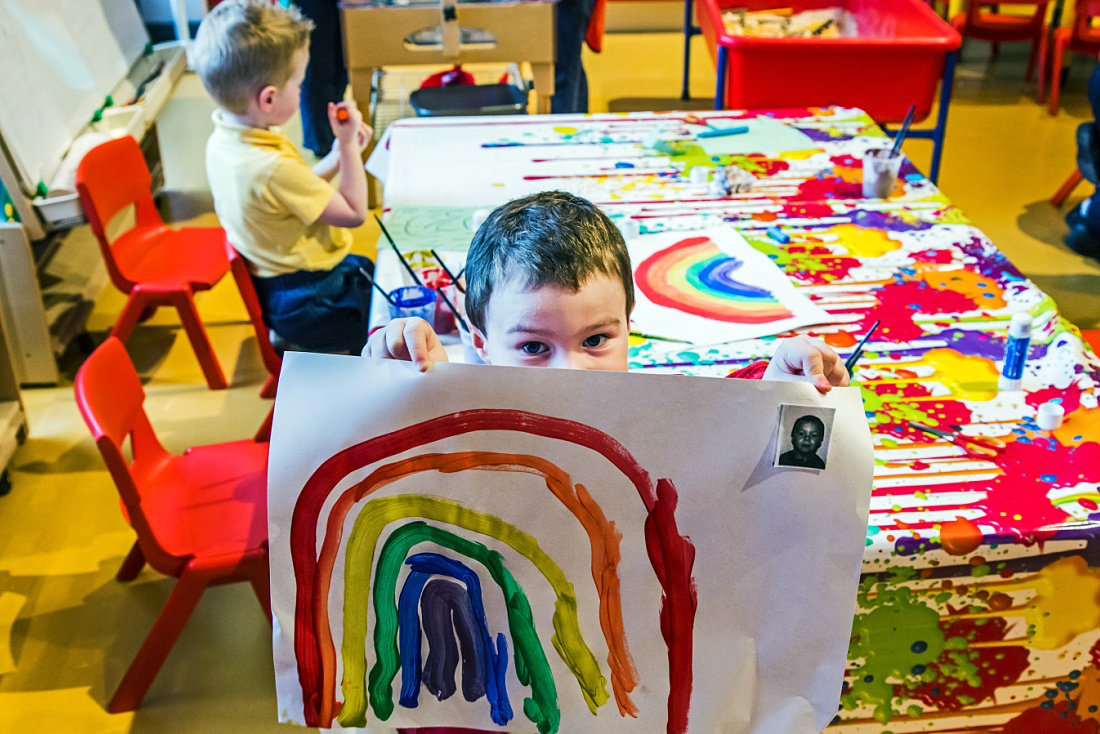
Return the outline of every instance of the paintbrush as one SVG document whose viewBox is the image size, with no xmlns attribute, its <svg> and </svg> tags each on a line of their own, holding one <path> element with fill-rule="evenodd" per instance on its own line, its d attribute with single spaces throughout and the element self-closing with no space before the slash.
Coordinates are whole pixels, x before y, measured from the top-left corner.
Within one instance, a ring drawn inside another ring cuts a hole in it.
<svg viewBox="0 0 1100 734">
<path fill-rule="evenodd" d="M 445 294 L 441 288 L 436 288 L 435 290 L 444 303 L 453 313 L 460 326 L 464 331 L 469 332 L 469 329 L 464 320 L 450 300 Z"/>
<path fill-rule="evenodd" d="M 429 250 L 451 281 L 456 287 L 460 293 L 465 293 L 465 290 L 459 283 L 456 276 L 452 274 L 441 257 L 437 254 L 435 249 Z"/>
<path fill-rule="evenodd" d="M 915 104 L 911 104 L 907 112 L 901 127 L 895 137 L 893 146 L 890 153 L 889 158 L 893 158 L 899 155 L 902 144 L 909 131 L 915 111 Z"/>
<path fill-rule="evenodd" d="M 374 288 L 392 305 L 396 307 L 396 303 L 390 294 L 385 291 L 382 287 L 377 284 L 371 276 L 364 268 L 360 267 L 359 270 L 362 275 L 366 278 L 373 288 Z"/>
<path fill-rule="evenodd" d="M 414 284 L 424 285 L 404 256 L 401 252 L 376 213 L 373 216 L 380 227 L 381 231 L 394 251 L 398 258 L 409 274 Z"/>
<path fill-rule="evenodd" d="M 847 371 L 851 374 L 852 370 L 862 355 L 864 346 L 868 340 L 873 334 L 881 322 L 876 320 L 862 339 L 857 345 L 855 349 L 844 365 Z"/>
</svg>

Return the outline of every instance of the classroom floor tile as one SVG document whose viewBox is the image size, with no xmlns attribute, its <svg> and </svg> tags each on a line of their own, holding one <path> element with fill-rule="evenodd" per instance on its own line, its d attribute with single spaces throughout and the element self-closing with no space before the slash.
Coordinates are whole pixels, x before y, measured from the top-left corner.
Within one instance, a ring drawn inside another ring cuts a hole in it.
<svg viewBox="0 0 1100 734">
<path fill-rule="evenodd" d="M 277 732 L 270 631 L 250 589 L 241 583 L 207 591 L 149 692 L 143 708 L 132 714 L 108 715 L 103 708 L 166 599 L 173 582 L 146 569 L 134 583 L 122 584 L 112 578 L 134 538 L 119 512 L 117 494 L 74 405 L 71 382 L 81 356 L 71 351 L 64 362 L 65 381 L 60 386 L 25 391 L 31 434 L 12 462 L 13 493 L 0 499 L 0 732 L 51 730 L 97 734 L 132 732 Z M 990 63 L 987 43 L 966 43 L 951 110 L 941 188 L 1032 279 L 1054 297 L 1065 315 L 1083 327 L 1100 326 L 1100 264 L 1071 253 L 1061 243 L 1063 212 L 1050 207 L 1049 198 L 1074 168 L 1074 127 L 1091 116 L 1083 89 L 1093 61 L 1076 59 L 1065 88 L 1061 114 L 1051 118 L 1033 99 L 1035 85 L 1023 83 L 1024 44 L 1006 44 L 998 61 Z M 238 439 L 252 435 L 272 405 L 257 395 L 266 376 L 235 285 L 227 278 L 197 300 L 230 388 L 222 392 L 206 390 L 196 359 L 172 312 L 163 309 L 136 330 L 127 347 L 145 383 L 150 418 L 167 448 L 178 452 L 190 445 Z M 684 108 L 679 96 L 682 43 L 679 34 L 608 35 L 602 55 L 585 53 L 593 112 Z M 212 106 L 196 76 L 184 77 L 159 123 L 168 185 L 162 208 L 179 224 L 209 224 L 215 221 L 202 163 Z M 706 109 L 715 71 L 700 38 L 692 46 L 691 107 Z M 125 300 L 109 285 L 97 300 L 87 326 L 97 340 L 104 338 Z M 356 251 L 371 255 L 378 233 L 372 221 L 356 231 Z M 927 168 L 931 144 L 912 140 L 904 148 L 920 168 Z M 287 131 L 300 140 L 300 126 L 293 120 Z M 1091 192 L 1085 183 L 1070 204 Z"/>
</svg>

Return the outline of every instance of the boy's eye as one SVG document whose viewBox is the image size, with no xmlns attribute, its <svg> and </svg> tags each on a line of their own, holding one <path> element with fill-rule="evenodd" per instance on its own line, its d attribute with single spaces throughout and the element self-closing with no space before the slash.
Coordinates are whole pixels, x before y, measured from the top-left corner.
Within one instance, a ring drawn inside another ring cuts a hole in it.
<svg viewBox="0 0 1100 734">
<path fill-rule="evenodd" d="M 534 356 L 543 353 L 546 349 L 545 345 L 539 342 L 527 342 L 520 345 L 520 349 L 524 354 Z"/>
<path fill-rule="evenodd" d="M 597 348 L 605 345 L 609 338 L 606 334 L 600 334 L 591 336 L 585 339 L 582 345 L 589 348 Z"/>
</svg>

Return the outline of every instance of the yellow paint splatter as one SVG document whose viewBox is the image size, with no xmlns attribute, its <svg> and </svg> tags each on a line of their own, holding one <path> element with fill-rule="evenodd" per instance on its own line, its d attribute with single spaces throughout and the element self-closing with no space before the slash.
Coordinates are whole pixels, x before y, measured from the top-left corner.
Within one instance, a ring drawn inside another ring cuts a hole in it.
<svg viewBox="0 0 1100 734">
<path fill-rule="evenodd" d="M 26 596 L 12 592 L 3 592 L 0 596 L 0 676 L 15 671 L 15 664 L 11 649 L 11 631 L 20 611 L 27 600 Z"/>
<path fill-rule="evenodd" d="M 1003 290 L 993 280 L 975 272 L 960 269 L 947 271 L 929 271 L 919 272 L 917 277 L 923 280 L 931 288 L 942 291 L 951 291 L 962 294 L 975 302 L 979 308 L 994 309 L 1004 308 L 1006 304 L 1003 298 Z"/>
<path fill-rule="evenodd" d="M 553 130 L 558 133 L 564 135 L 572 135 L 576 133 L 578 129 L 571 127 L 566 127 L 563 126 L 559 127 L 554 127 Z"/>
<path fill-rule="evenodd" d="M 1081 634 L 1094 631 L 1100 626 L 1100 569 L 1089 569 L 1087 562 L 1080 555 L 1058 560 L 1042 569 L 1036 576 L 1002 588 L 1021 590 L 1034 589 L 1037 593 L 1023 611 L 1028 625 L 1028 634 L 1031 647 L 1038 650 L 1055 650 L 1068 644 Z"/>
<path fill-rule="evenodd" d="M 1066 417 L 1061 427 L 1053 432 L 1059 443 L 1065 446 L 1077 446 L 1086 442 L 1093 442 L 1100 443 L 1100 407 L 1089 409 L 1083 409 L 1079 408 Z"/>
<path fill-rule="evenodd" d="M 885 231 L 866 228 L 851 224 L 841 224 L 826 230 L 819 234 L 833 234 L 837 236 L 839 244 L 843 245 L 851 255 L 861 258 L 875 258 L 900 248 L 902 243 L 889 237 Z"/>
<path fill-rule="evenodd" d="M 974 401 L 988 401 L 997 397 L 999 373 L 994 362 L 988 359 L 971 355 L 964 355 L 953 349 L 947 348 L 930 349 L 919 361 L 907 362 L 902 365 L 907 370 L 920 366 L 932 366 L 936 374 L 929 376 L 905 377 L 891 380 L 887 379 L 874 381 L 883 384 L 900 384 L 938 382 L 945 386 L 951 393 L 951 399 L 960 399 Z M 948 398 L 922 398 L 943 400 Z"/>
</svg>

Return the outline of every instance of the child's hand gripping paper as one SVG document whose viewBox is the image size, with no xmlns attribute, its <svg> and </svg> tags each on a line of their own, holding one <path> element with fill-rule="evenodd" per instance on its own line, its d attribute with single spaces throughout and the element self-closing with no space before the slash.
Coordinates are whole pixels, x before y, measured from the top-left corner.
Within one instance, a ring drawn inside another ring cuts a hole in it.
<svg viewBox="0 0 1100 734">
<path fill-rule="evenodd" d="M 762 379 L 780 381 L 805 381 L 811 383 L 823 394 L 827 393 L 835 386 L 842 387 L 850 385 L 850 376 L 838 354 L 823 342 L 802 335 L 783 340 L 770 361 Z"/>
</svg>

